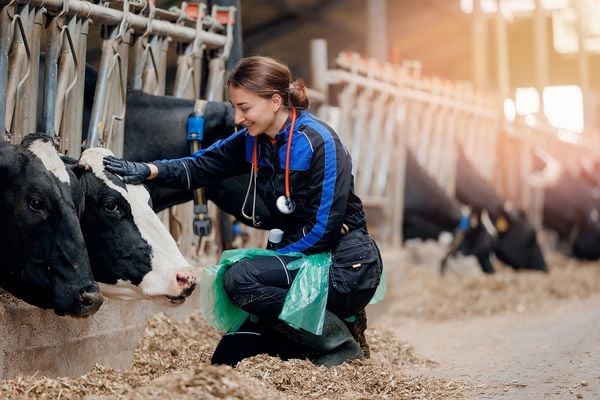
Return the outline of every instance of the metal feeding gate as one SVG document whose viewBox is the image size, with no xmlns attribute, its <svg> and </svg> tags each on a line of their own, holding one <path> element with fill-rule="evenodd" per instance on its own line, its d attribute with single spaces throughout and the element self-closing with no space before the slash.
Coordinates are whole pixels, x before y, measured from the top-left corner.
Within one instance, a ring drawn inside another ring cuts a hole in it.
<svg viewBox="0 0 600 400">
<path fill-rule="evenodd" d="M 41 130 L 56 139 L 61 153 L 78 158 L 82 148 L 94 146 L 108 147 L 117 155 L 122 155 L 127 86 L 157 95 L 165 95 L 167 78 L 167 55 L 172 47 L 177 53 L 177 66 L 173 95 L 198 100 L 204 91 L 217 100 L 222 99 L 224 67 L 232 47 L 235 7 L 213 6 L 209 14 L 203 4 L 183 3 L 180 8 L 167 11 L 155 7 L 154 1 L 132 1 L 128 0 L 91 2 L 76 0 L 0 0 L 0 140 L 19 143 L 25 134 Z M 82 320 L 58 317 L 53 312 L 32 307 L 0 293 L 0 331 L 4 340 L 0 360 L 0 378 L 37 373 L 44 375 L 80 375 L 91 370 L 95 363 L 117 368 L 127 368 L 148 318 L 159 311 L 167 311 L 174 316 L 185 316 L 198 306 L 198 296 L 192 295 L 183 307 L 166 308 L 147 301 L 107 301 L 93 317 Z M 91 24 L 101 24 L 101 55 L 92 110 L 84 110 L 85 69 Z M 84 111 L 91 113 L 87 138 L 82 142 L 82 125 Z M 210 65 L 207 82 L 202 82 L 204 61 Z"/>
<path fill-rule="evenodd" d="M 509 124 L 503 113 L 503 99 L 495 93 L 476 92 L 468 82 L 457 82 L 421 76 L 421 64 L 415 61 L 407 61 L 399 65 L 382 64 L 357 54 L 341 53 L 335 60 L 336 68 L 329 68 L 326 43 L 323 39 L 311 42 L 312 62 L 312 83 L 311 98 L 319 101 L 319 116 L 337 131 L 352 157 L 356 191 L 365 204 L 372 230 L 381 242 L 395 247 L 400 246 L 404 193 L 405 150 L 410 147 L 421 165 L 452 198 L 455 194 L 457 151 L 458 145 L 484 178 L 504 197 L 527 210 L 537 227 L 541 227 L 543 207 L 543 184 L 556 168 L 548 156 L 546 165 L 540 172 L 534 169 L 532 155 L 534 151 L 543 151 L 576 172 L 582 158 L 597 155 L 600 141 L 588 135 L 577 135 L 546 126 L 533 128 L 519 122 Z"/>
</svg>

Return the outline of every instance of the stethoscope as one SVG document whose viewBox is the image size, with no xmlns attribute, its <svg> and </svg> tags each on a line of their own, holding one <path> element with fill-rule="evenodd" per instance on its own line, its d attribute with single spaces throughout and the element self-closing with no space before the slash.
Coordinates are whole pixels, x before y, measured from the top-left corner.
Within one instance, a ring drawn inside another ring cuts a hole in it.
<svg viewBox="0 0 600 400">
<path fill-rule="evenodd" d="M 255 137 L 252 155 L 252 164 L 248 186 L 241 210 L 242 215 L 247 219 L 251 220 L 254 226 L 256 227 L 260 226 L 261 222 L 256 220 L 255 212 L 257 188 L 256 184 L 258 171 L 258 152 L 257 148 L 258 138 Z M 291 146 L 296 119 L 296 110 L 293 106 L 290 111 L 291 117 L 290 127 L 286 152 L 286 159 L 284 180 L 285 190 L 285 194 L 277 198 L 276 203 L 277 209 L 283 214 L 287 215 L 293 213 L 295 209 L 295 203 L 291 198 L 289 178 L 289 173 Z M 253 186 L 253 202 L 251 215 L 247 215 L 245 211 L 250 191 Z"/>
</svg>

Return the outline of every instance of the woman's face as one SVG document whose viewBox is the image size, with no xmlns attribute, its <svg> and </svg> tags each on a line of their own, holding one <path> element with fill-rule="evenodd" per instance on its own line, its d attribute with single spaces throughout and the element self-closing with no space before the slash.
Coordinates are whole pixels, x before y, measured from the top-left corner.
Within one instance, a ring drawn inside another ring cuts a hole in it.
<svg viewBox="0 0 600 400">
<path fill-rule="evenodd" d="M 279 127 L 276 121 L 277 114 L 281 108 L 281 99 L 279 95 L 273 95 L 270 99 L 266 99 L 257 95 L 257 94 L 241 87 L 229 86 L 229 99 L 234 108 L 235 116 L 235 123 L 248 128 L 248 133 L 252 136 L 256 136 L 262 133 L 266 133 L 273 138 L 278 131 Z"/>
</svg>

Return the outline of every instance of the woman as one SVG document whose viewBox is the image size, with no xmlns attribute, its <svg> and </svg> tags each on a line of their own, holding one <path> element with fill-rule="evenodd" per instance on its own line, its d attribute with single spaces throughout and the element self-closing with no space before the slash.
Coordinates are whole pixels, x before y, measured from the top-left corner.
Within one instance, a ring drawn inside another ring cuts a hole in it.
<svg viewBox="0 0 600 400">
<path fill-rule="evenodd" d="M 292 354 L 309 354 L 317 364 L 334 365 L 362 356 L 357 340 L 362 341 L 365 326 L 364 309 L 376 290 L 382 271 L 381 258 L 376 245 L 368 234 L 366 220 L 361 201 L 354 193 L 350 156 L 334 131 L 307 111 L 309 101 L 302 81 L 292 81 L 289 68 L 272 58 L 255 56 L 241 60 L 230 75 L 227 83 L 229 98 L 235 112 L 235 123 L 244 128 L 190 157 L 146 163 L 131 162 L 110 157 L 104 160 L 107 169 L 122 176 L 127 183 L 140 183 L 147 179 L 154 179 L 157 184 L 180 189 L 193 189 L 250 172 L 248 190 L 238 196 L 244 196 L 242 212 L 254 226 L 261 228 L 261 222 L 268 217 L 255 212 L 257 199 L 269 210 L 268 220 L 284 232 L 283 239 L 276 245 L 277 255 L 247 259 L 230 266 L 224 277 L 225 290 L 235 304 L 253 316 L 240 330 L 264 333 L 266 329 L 297 345 L 283 345 L 277 350 L 267 350 L 282 355 L 282 348 L 293 349 Z M 286 265 L 296 258 L 289 253 L 311 254 L 326 251 L 333 253 L 327 307 L 322 336 L 293 328 L 278 319 L 286 294 L 297 271 L 287 269 Z M 242 345 L 232 354 L 223 355 L 227 347 L 227 334 L 213 356 L 213 362 L 233 364 L 243 357 L 261 352 Z M 362 317 L 362 324 L 349 322 L 357 316 Z"/>
</svg>

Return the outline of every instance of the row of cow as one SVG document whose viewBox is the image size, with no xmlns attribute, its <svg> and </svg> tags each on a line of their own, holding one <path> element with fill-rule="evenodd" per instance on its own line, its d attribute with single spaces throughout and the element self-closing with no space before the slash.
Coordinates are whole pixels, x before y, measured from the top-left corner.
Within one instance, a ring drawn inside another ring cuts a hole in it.
<svg viewBox="0 0 600 400">
<path fill-rule="evenodd" d="M 149 192 L 142 186 L 126 185 L 116 176 L 103 169 L 102 158 L 111 152 L 100 148 L 87 149 L 79 160 L 61 159 L 51 138 L 41 134 L 29 134 L 18 146 L 8 143 L 0 143 L 0 216 L 3 222 L 0 229 L 0 287 L 17 297 L 38 307 L 52 309 L 59 315 L 86 316 L 94 314 L 103 302 L 103 294 L 115 298 L 149 298 L 170 304 L 180 304 L 192 291 L 196 283 L 190 265 L 180 253 L 175 242 L 151 208 Z"/>
</svg>

